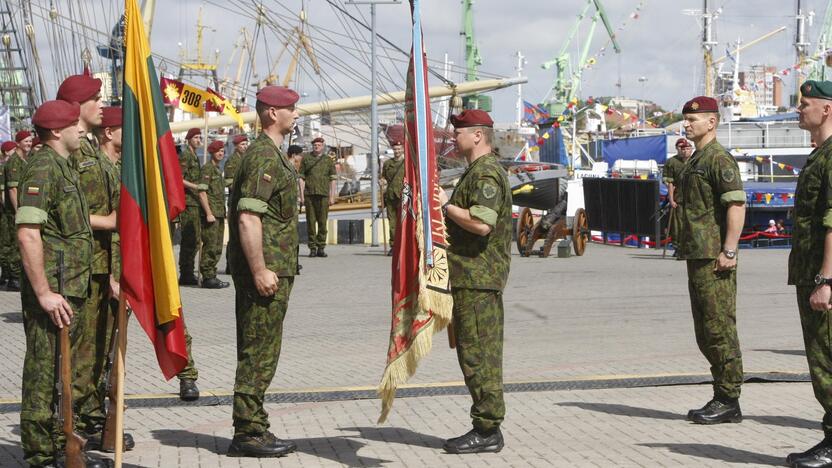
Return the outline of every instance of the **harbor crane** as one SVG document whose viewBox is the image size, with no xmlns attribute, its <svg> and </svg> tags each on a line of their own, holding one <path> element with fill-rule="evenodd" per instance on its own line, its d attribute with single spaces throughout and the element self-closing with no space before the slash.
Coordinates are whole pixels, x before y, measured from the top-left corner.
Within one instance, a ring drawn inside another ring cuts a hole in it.
<svg viewBox="0 0 832 468">
<path fill-rule="evenodd" d="M 563 112 L 568 103 L 577 96 L 580 90 L 583 69 L 588 65 L 587 61 L 591 43 L 599 19 L 601 20 L 610 38 L 615 52 L 620 53 L 621 49 L 616 38 L 616 35 L 608 19 L 600 0 L 587 0 L 585 5 L 569 32 L 567 39 L 557 56 L 553 59 L 543 64 L 542 68 L 548 70 L 554 66 L 556 70 L 555 81 L 549 93 L 549 98 L 545 105 L 551 115 L 557 115 Z M 589 31 L 585 39 L 580 58 L 577 64 L 573 67 L 570 53 L 568 51 L 577 34 L 580 25 L 594 5 L 594 11 Z"/>
</svg>

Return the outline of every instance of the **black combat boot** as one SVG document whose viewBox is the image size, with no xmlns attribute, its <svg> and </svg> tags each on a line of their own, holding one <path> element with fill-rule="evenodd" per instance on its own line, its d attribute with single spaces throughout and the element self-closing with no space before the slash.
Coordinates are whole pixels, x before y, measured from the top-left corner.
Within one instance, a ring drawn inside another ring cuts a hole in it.
<svg viewBox="0 0 832 468">
<path fill-rule="evenodd" d="M 181 400 L 186 401 L 194 401 L 198 399 L 200 395 L 199 390 L 196 384 L 194 379 L 182 378 L 184 379 L 180 379 L 180 390 L 179 394 Z"/>
<path fill-rule="evenodd" d="M 694 423 L 708 425 L 724 423 L 738 423 L 742 421 L 742 415 L 738 399 L 716 398 L 712 400 L 700 410 L 691 410 L 688 415 L 688 419 Z"/>
<path fill-rule="evenodd" d="M 320 257 L 328 257 L 324 249 L 324 247 L 320 247 L 317 252 L 317 256 Z"/>
<path fill-rule="evenodd" d="M 184 274 L 180 276 L 179 281 L 179 285 L 186 286 L 197 286 L 199 283 L 197 277 L 192 273 L 188 274 Z"/>
<path fill-rule="evenodd" d="M 87 432 L 82 436 L 86 439 L 86 443 L 84 447 L 85 450 L 112 452 L 112 450 L 102 450 L 101 445 L 102 447 L 103 428 L 99 427 L 93 427 L 91 432 Z M 130 451 L 135 447 L 135 443 L 133 437 L 130 433 L 124 432 L 123 435 L 123 441 L 122 446 L 125 451 Z"/>
<path fill-rule="evenodd" d="M 83 455 L 85 459 L 85 468 L 110 468 L 114 466 L 114 461 L 104 458 L 98 458 L 85 453 Z M 48 467 L 65 468 L 67 465 L 62 455 L 61 457 L 52 464 L 46 466 Z"/>
<path fill-rule="evenodd" d="M 832 467 L 832 439 L 826 437 L 819 443 L 805 452 L 797 453 L 792 453 L 787 456 L 786 461 L 787 465 L 794 468 L 827 468 Z"/>
<path fill-rule="evenodd" d="M 279 439 L 270 432 L 267 431 L 258 435 L 235 435 L 227 452 L 227 456 L 232 457 L 279 457 L 284 456 L 295 451 L 297 447 L 296 443 L 286 440 Z"/>
<path fill-rule="evenodd" d="M 221 289 L 229 287 L 230 283 L 222 281 L 215 277 L 203 280 L 201 287 L 208 289 Z"/>
<path fill-rule="evenodd" d="M 502 434 L 498 427 L 488 431 L 481 431 L 473 429 L 464 435 L 456 438 L 449 439 L 444 443 L 443 447 L 446 452 L 454 454 L 467 454 L 493 452 L 500 452 L 504 446 L 504 442 Z"/>
<path fill-rule="evenodd" d="M 6 285 L 6 289 L 9 291 L 20 291 L 20 285 L 19 280 L 12 278 L 11 277 Z"/>
<path fill-rule="evenodd" d="M 311 258 L 319 256 L 318 255 L 318 251 L 316 248 L 312 247 L 310 247 L 309 255 L 307 255 Z"/>
</svg>

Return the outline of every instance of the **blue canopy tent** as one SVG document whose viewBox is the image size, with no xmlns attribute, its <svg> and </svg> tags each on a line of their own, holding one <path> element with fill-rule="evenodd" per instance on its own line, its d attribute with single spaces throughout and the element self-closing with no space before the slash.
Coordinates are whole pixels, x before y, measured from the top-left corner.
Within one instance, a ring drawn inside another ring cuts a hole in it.
<svg viewBox="0 0 832 468">
<path fill-rule="evenodd" d="M 659 164 L 664 164 L 667 157 L 667 137 L 664 135 L 607 140 L 601 141 L 601 150 L 603 159 L 611 166 L 618 160 L 654 160 Z"/>
</svg>

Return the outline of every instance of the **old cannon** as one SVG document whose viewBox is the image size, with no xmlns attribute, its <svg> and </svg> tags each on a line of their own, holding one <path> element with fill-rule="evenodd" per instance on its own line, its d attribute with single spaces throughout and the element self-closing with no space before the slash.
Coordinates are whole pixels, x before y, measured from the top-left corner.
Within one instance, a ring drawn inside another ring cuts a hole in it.
<svg viewBox="0 0 832 468">
<path fill-rule="evenodd" d="M 570 223 L 567 214 L 566 170 L 561 169 L 525 173 L 517 172 L 510 177 L 510 183 L 512 187 L 513 203 L 521 208 L 517 222 L 516 243 L 521 256 L 530 256 L 535 252 L 534 247 L 538 240 L 543 240 L 543 245 L 539 252 L 540 257 L 545 258 L 549 256 L 554 245 L 561 239 L 571 239 L 574 252 L 577 256 L 583 255 L 590 235 L 586 213 L 582 207 L 577 210 Z M 544 214 L 536 221 L 531 209 L 545 210 Z"/>
</svg>

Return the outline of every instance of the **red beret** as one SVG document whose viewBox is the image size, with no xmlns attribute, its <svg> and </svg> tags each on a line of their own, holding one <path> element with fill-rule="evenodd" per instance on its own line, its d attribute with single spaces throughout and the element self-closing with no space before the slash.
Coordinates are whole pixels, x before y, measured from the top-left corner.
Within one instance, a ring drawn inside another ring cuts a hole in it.
<svg viewBox="0 0 832 468">
<path fill-rule="evenodd" d="M 0 150 L 4 153 L 17 148 L 17 144 L 15 142 L 11 141 L 7 141 L 1 144 L 0 146 Z"/>
<path fill-rule="evenodd" d="M 202 133 L 200 128 L 192 128 L 188 130 L 188 131 L 185 138 L 186 140 L 190 140 L 190 139 L 195 136 L 203 134 Z"/>
<path fill-rule="evenodd" d="M 76 102 L 69 102 L 61 100 L 46 101 L 37 109 L 32 117 L 32 123 L 36 126 L 45 129 L 62 129 L 71 125 L 79 120 L 80 110 L 80 104 Z"/>
<path fill-rule="evenodd" d="M 32 147 L 34 147 L 40 144 L 41 144 L 40 138 L 36 136 L 35 136 L 32 141 Z"/>
<path fill-rule="evenodd" d="M 208 145 L 208 152 L 212 154 L 224 148 L 224 142 L 223 142 L 219 140 L 215 140 Z"/>
<path fill-rule="evenodd" d="M 100 91 L 102 80 L 86 75 L 72 75 L 63 81 L 58 90 L 56 99 L 72 102 L 77 102 L 81 103 L 94 97 Z"/>
<path fill-rule="evenodd" d="M 15 142 L 19 142 L 31 136 L 30 132 L 26 130 L 21 130 L 16 133 L 15 138 Z"/>
<path fill-rule="evenodd" d="M 234 145 L 236 145 L 246 141 L 248 141 L 248 137 L 246 135 L 242 134 L 238 134 L 233 137 L 232 141 Z"/>
<path fill-rule="evenodd" d="M 399 146 L 404 144 L 402 140 L 398 139 L 390 141 L 390 146 Z"/>
<path fill-rule="evenodd" d="M 269 106 L 280 107 L 287 107 L 295 104 L 299 99 L 299 95 L 293 90 L 286 87 L 276 86 L 271 85 L 263 88 L 257 93 L 256 98 L 258 102 L 261 102 Z"/>
<path fill-rule="evenodd" d="M 468 109 L 457 115 L 452 115 L 450 118 L 452 125 L 456 128 L 462 128 L 480 126 L 493 127 L 493 121 L 487 112 L 477 109 Z"/>
<path fill-rule="evenodd" d="M 123 122 L 122 117 L 122 107 L 105 107 L 103 110 L 103 114 L 101 126 L 102 128 L 107 127 L 121 127 Z"/>
<path fill-rule="evenodd" d="M 683 107 L 682 114 L 698 113 L 718 113 L 719 111 L 717 101 L 713 98 L 705 96 L 698 96 L 688 101 Z"/>
<path fill-rule="evenodd" d="M 319 143 L 324 143 L 324 138 L 322 137 L 317 137 L 313 139 L 311 143 L 316 143 L 321 142 Z"/>
<path fill-rule="evenodd" d="M 675 143 L 675 145 L 673 146 L 680 147 L 678 146 L 686 147 L 690 147 L 691 145 L 689 141 L 687 139 L 683 138 L 679 138 Z"/>
</svg>

